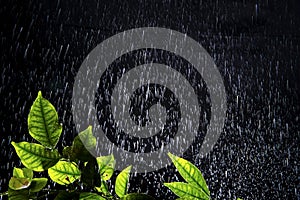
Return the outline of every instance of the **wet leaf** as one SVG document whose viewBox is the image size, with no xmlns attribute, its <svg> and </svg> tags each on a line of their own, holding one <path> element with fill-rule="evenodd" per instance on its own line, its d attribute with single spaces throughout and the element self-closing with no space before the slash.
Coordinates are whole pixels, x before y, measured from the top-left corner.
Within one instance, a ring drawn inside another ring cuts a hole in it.
<svg viewBox="0 0 300 200">
<path fill-rule="evenodd" d="M 173 163 L 182 177 L 184 178 L 184 180 L 198 188 L 198 189 L 202 191 L 209 196 L 210 194 L 210 192 L 207 185 L 205 180 L 202 175 L 199 169 L 191 163 L 188 161 L 182 158 L 176 156 L 170 153 L 168 153 L 168 155 L 171 159 Z"/>
<path fill-rule="evenodd" d="M 97 194 L 88 192 L 83 192 L 85 193 L 80 193 L 79 199 L 82 200 L 106 200 L 106 199 Z"/>
<path fill-rule="evenodd" d="M 61 185 L 66 185 L 72 183 L 76 180 L 80 178 L 81 173 L 76 164 L 74 163 L 69 162 L 65 161 L 59 161 L 57 164 L 50 168 L 48 170 L 49 177 L 55 182 Z"/>
<path fill-rule="evenodd" d="M 11 177 L 10 181 L 9 182 L 9 188 L 13 189 L 14 190 L 19 190 L 24 189 L 29 187 L 31 183 L 31 180 L 28 178 L 21 178 Z"/>
<path fill-rule="evenodd" d="M 132 166 L 129 166 L 122 171 L 121 171 L 119 175 L 117 176 L 115 184 L 115 191 L 118 196 L 118 197 L 122 198 L 123 197 L 127 194 L 128 186 L 129 179 L 130 173 Z"/>
<path fill-rule="evenodd" d="M 32 181 L 30 187 L 29 186 L 30 192 L 38 192 L 43 189 L 46 185 L 48 180 L 47 178 L 36 178 L 32 179 Z"/>
<path fill-rule="evenodd" d="M 186 198 L 197 199 L 209 200 L 210 199 L 208 195 L 202 191 L 198 189 L 198 188 L 191 184 L 180 182 L 174 182 L 170 183 L 164 183 L 164 185 L 170 189 L 173 193 L 182 198 Z"/>
<path fill-rule="evenodd" d="M 60 157 L 60 156 L 57 150 L 50 150 L 46 148 L 41 145 L 33 143 L 23 142 L 18 143 L 12 142 L 17 154 L 21 160 L 22 164 L 26 167 L 32 170 L 37 171 L 43 171 L 51 167 L 57 163 Z"/>
<path fill-rule="evenodd" d="M 97 161 L 100 171 L 101 179 L 107 181 L 105 180 L 109 180 L 112 176 L 114 171 L 115 164 L 115 160 L 113 155 L 108 155 L 110 156 L 106 156 L 96 157 Z"/>
<path fill-rule="evenodd" d="M 31 108 L 28 118 L 28 127 L 30 135 L 39 142 L 46 147 L 50 148 L 54 148 L 56 145 L 58 141 L 62 131 L 62 127 L 59 123 L 58 120 L 58 116 L 56 111 L 53 105 L 47 100 L 42 97 L 42 93 L 39 90 L 38 95 Z"/>
</svg>

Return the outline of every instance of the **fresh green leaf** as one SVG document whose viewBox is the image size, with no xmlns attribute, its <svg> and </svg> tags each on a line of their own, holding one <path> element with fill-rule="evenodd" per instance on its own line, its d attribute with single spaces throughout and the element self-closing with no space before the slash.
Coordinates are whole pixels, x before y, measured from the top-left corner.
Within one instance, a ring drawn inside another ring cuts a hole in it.
<svg viewBox="0 0 300 200">
<path fill-rule="evenodd" d="M 118 196 L 118 197 L 122 198 L 123 197 L 127 194 L 128 186 L 129 179 L 130 173 L 132 166 L 129 166 L 126 168 L 117 176 L 115 184 L 115 191 Z"/>
<path fill-rule="evenodd" d="M 96 159 L 97 158 L 91 159 L 93 160 L 88 161 L 84 168 L 82 172 L 81 178 L 82 182 L 89 186 L 93 187 L 97 186 L 95 187 L 101 186 L 101 180 L 100 178 L 98 165 Z"/>
<path fill-rule="evenodd" d="M 171 159 L 173 163 L 182 177 L 184 178 L 184 180 L 198 188 L 198 189 L 202 191 L 208 196 L 210 195 L 210 193 L 207 185 L 205 180 L 202 175 L 199 169 L 191 163 L 188 161 L 182 158 L 176 156 L 170 153 L 168 153 L 168 155 Z"/>
<path fill-rule="evenodd" d="M 43 171 L 53 166 L 59 160 L 60 156 L 57 150 L 50 150 L 46 148 L 41 145 L 33 143 L 23 142 L 18 143 L 12 142 L 17 154 L 21 160 L 22 164 L 26 167 L 32 170 L 37 171 Z"/>
<path fill-rule="evenodd" d="M 88 161 L 93 159 L 95 157 L 91 155 L 90 151 L 94 150 L 96 146 L 96 139 L 94 135 L 92 133 L 92 126 L 89 126 L 87 129 L 79 133 L 78 136 L 75 137 L 72 146 L 71 160 L 78 159 L 82 161 Z"/>
<path fill-rule="evenodd" d="M 30 192 L 38 192 L 43 189 L 46 185 L 48 180 L 47 178 L 36 178 L 32 179 L 32 181 L 30 187 L 29 186 Z"/>
<path fill-rule="evenodd" d="M 80 193 L 79 199 L 82 200 L 106 200 L 106 199 L 102 197 L 97 194 L 88 192 L 83 192 L 85 193 Z"/>
<path fill-rule="evenodd" d="M 122 198 L 120 199 L 123 200 L 154 200 L 156 199 L 151 196 L 145 194 L 137 193 L 131 193 L 126 195 Z"/>
<path fill-rule="evenodd" d="M 8 188 L 8 199 L 11 200 L 29 200 L 29 190 L 27 189 L 19 190 L 15 190 Z"/>
<path fill-rule="evenodd" d="M 182 198 L 189 198 L 198 199 L 209 200 L 210 198 L 207 194 L 200 190 L 198 188 L 191 184 L 180 182 L 174 182 L 170 183 L 165 183 L 163 184 L 167 187 L 174 193 L 178 196 Z"/>
<path fill-rule="evenodd" d="M 31 108 L 30 111 L 28 118 L 28 127 L 30 135 L 39 142 L 46 147 L 50 148 L 54 148 L 56 145 L 58 141 L 62 131 L 62 127 L 59 123 L 58 120 L 58 116 L 56 111 L 53 105 L 47 100 L 42 97 L 42 94 L 39 90 L 38 95 Z"/>
<path fill-rule="evenodd" d="M 65 161 L 59 161 L 52 167 L 48 169 L 48 173 L 50 178 L 55 182 L 62 185 L 66 185 L 72 183 L 76 180 L 80 178 L 81 173 L 76 164 L 74 163 L 69 162 Z"/>
<path fill-rule="evenodd" d="M 14 190 L 19 190 L 24 189 L 29 187 L 31 183 L 31 180 L 28 178 L 21 178 L 11 177 L 10 181 L 9 182 L 9 188 L 13 189 Z"/>
<path fill-rule="evenodd" d="M 115 164 L 115 160 L 113 155 L 108 155 L 110 156 L 106 156 L 96 157 L 97 161 L 100 171 L 101 179 L 104 180 L 108 180 L 112 177 L 114 170 Z"/>
<path fill-rule="evenodd" d="M 31 180 L 33 177 L 33 171 L 31 169 L 25 168 L 18 168 L 14 167 L 13 174 L 14 177 L 19 178 L 27 178 Z"/>
</svg>

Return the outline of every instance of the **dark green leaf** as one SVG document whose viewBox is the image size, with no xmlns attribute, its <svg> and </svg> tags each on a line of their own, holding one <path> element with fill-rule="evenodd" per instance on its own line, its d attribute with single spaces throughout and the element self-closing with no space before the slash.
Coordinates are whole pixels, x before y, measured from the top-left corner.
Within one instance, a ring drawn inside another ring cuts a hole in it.
<svg viewBox="0 0 300 200">
<path fill-rule="evenodd" d="M 97 158 L 94 158 L 87 163 L 82 172 L 81 178 L 82 182 L 89 186 L 93 187 L 97 187 L 101 186 L 101 180 L 100 178 L 98 165 L 96 159 Z"/>
<path fill-rule="evenodd" d="M 29 191 L 28 189 L 18 190 L 17 191 L 9 188 L 8 191 L 8 199 L 11 200 L 29 200 Z"/>
<path fill-rule="evenodd" d="M 30 187 L 29 186 L 30 192 L 38 192 L 43 189 L 46 185 L 48 180 L 47 178 L 36 178 L 32 179 L 32 181 Z"/>
<path fill-rule="evenodd" d="M 50 150 L 46 148 L 41 145 L 33 143 L 23 142 L 18 143 L 12 142 L 17 154 L 21 160 L 22 164 L 26 167 L 32 170 L 37 171 L 43 171 L 56 164 L 59 160 L 60 156 L 57 150 Z"/>
<path fill-rule="evenodd" d="M 62 154 L 63 158 L 70 159 L 72 159 L 72 147 L 71 146 L 68 146 L 64 147 Z"/>
<path fill-rule="evenodd" d="M 61 191 L 55 198 L 54 200 L 78 200 L 79 198 L 79 194 L 73 192 Z"/>
<path fill-rule="evenodd" d="M 50 148 L 54 148 L 56 145 L 58 141 L 62 131 L 62 127 L 59 123 L 58 120 L 58 116 L 56 111 L 53 105 L 47 100 L 42 97 L 42 94 L 39 90 L 38 95 L 31 108 L 30 111 L 28 118 L 28 127 L 30 135 L 39 142 L 46 147 Z"/>
<path fill-rule="evenodd" d="M 95 149 L 96 145 L 96 139 L 94 135 L 92 133 L 92 128 L 90 125 L 87 129 L 79 133 L 78 136 L 75 137 L 72 146 L 72 151 L 71 158 L 72 160 L 77 159 L 81 160 L 82 161 L 88 161 L 93 159 L 94 158 L 91 154 L 90 151 L 92 151 Z"/>
</svg>

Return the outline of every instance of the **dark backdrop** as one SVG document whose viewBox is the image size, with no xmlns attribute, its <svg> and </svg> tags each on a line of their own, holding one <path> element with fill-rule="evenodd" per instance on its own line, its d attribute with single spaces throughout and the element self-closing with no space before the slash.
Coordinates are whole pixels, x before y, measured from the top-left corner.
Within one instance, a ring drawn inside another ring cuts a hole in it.
<svg viewBox="0 0 300 200">
<path fill-rule="evenodd" d="M 226 123 L 220 138 L 212 153 L 204 159 L 198 159 L 196 154 L 185 154 L 186 157 L 201 169 L 212 193 L 212 197 L 218 199 L 233 199 L 240 197 L 247 199 L 299 199 L 299 125 L 300 25 L 300 2 L 296 0 L 290 1 L 275 0 L 255 1 L 232 0 L 206 1 L 95 1 L 66 1 L 62 0 L 58 1 L 17 1 L 1 0 L 0 7 L 1 28 L 0 35 L 0 74 L 1 78 L 0 93 L 0 140 L 1 144 L 0 155 L 0 188 L 1 192 L 6 190 L 13 166 L 21 166 L 9 142 L 13 141 L 29 140 L 26 122 L 30 107 L 37 94 L 38 90 L 42 90 L 45 97 L 49 99 L 57 109 L 64 127 L 62 145 L 68 145 L 76 134 L 71 115 L 71 94 L 75 75 L 86 55 L 99 43 L 115 34 L 132 28 L 154 26 L 170 28 L 188 35 L 200 43 L 214 59 L 224 79 L 227 94 L 228 108 Z M 177 174 L 173 177 L 174 167 L 157 173 L 132 177 L 130 191 L 148 192 L 160 199 L 175 199 L 174 195 L 161 185 L 162 180 L 177 180 Z"/>
</svg>

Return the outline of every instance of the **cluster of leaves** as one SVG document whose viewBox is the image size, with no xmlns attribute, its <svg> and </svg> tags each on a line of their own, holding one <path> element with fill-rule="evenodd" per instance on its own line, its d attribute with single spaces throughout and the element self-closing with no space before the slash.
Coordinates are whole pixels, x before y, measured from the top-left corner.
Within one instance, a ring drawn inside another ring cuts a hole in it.
<svg viewBox="0 0 300 200">
<path fill-rule="evenodd" d="M 128 193 L 128 185 L 131 167 L 129 166 L 119 173 L 116 179 L 114 188 L 114 194 L 111 193 L 107 183 L 111 178 L 114 172 L 115 160 L 113 155 L 95 157 L 90 154 L 91 150 L 96 147 L 96 139 L 92 132 L 92 127 L 90 126 L 75 137 L 71 146 L 64 147 L 63 151 L 60 153 L 56 147 L 62 132 L 62 127 L 58 121 L 58 116 L 54 106 L 42 96 L 40 91 L 32 106 L 28 118 L 28 127 L 30 135 L 39 143 L 19 142 L 11 142 L 22 163 L 27 168 L 14 168 L 12 177 L 9 182 L 9 189 L 7 193 L 9 198 L 15 200 L 38 199 L 45 192 L 43 196 L 51 193 L 51 190 L 44 189 L 48 182 L 48 178 L 33 178 L 33 171 L 38 172 L 42 172 L 47 170 L 49 176 L 52 181 L 66 187 L 64 190 L 56 191 L 56 200 L 67 199 L 83 199 L 87 200 L 91 199 L 102 200 L 108 199 L 147 200 L 154 200 L 154 198 L 146 194 Z M 210 199 L 210 193 L 206 183 L 199 169 L 191 163 L 184 159 L 170 153 L 168 154 L 178 171 L 187 183 L 181 182 L 163 183 L 181 199 Z"/>
<path fill-rule="evenodd" d="M 28 118 L 28 127 L 30 135 L 39 143 L 19 142 L 20 143 L 12 142 L 14 148 L 22 163 L 27 168 L 14 168 L 12 177 L 9 182 L 9 186 L 8 195 L 9 199 L 33 199 L 38 197 L 48 182 L 48 178 L 33 178 L 33 171 L 40 172 L 47 170 L 50 178 L 53 182 L 66 186 L 65 190 L 59 191 L 55 199 L 94 199 L 98 200 L 111 199 L 154 199 L 146 194 L 127 194 L 129 177 L 130 175 L 131 165 L 124 169 L 117 177 L 115 183 L 115 194 L 111 194 L 108 188 L 107 182 L 112 176 L 114 172 L 115 160 L 113 155 L 99 157 L 95 158 L 90 154 L 89 150 L 96 147 L 96 139 L 92 133 L 92 127 L 90 126 L 75 137 L 72 146 L 64 147 L 62 154 L 55 148 L 62 132 L 62 127 L 58 121 L 58 116 L 54 106 L 42 96 L 40 91 L 32 106 Z M 81 142 L 84 141 L 85 145 Z"/>
</svg>

